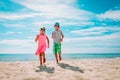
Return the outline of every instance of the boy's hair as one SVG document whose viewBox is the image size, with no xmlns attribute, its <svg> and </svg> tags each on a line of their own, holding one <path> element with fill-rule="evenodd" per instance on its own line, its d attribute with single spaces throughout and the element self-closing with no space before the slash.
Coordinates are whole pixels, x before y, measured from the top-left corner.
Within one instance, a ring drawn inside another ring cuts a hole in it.
<svg viewBox="0 0 120 80">
<path fill-rule="evenodd" d="M 60 27 L 60 26 L 59 22 L 56 22 L 54 26 L 56 26 Z"/>
<path fill-rule="evenodd" d="M 45 31 L 45 27 L 43 27 L 41 28 L 39 29 Z"/>
</svg>

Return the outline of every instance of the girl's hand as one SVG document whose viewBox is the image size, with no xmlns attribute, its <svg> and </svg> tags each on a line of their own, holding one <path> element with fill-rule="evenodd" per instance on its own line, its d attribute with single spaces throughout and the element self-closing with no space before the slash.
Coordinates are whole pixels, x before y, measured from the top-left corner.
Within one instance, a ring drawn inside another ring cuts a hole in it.
<svg viewBox="0 0 120 80">
<path fill-rule="evenodd" d="M 46 35 L 47 42 L 47 46 L 49 49 L 49 39 Z"/>
<path fill-rule="evenodd" d="M 49 49 L 49 44 L 48 47 Z"/>
<path fill-rule="evenodd" d="M 37 42 L 36 38 L 35 41 L 36 42 Z"/>
<path fill-rule="evenodd" d="M 36 37 L 35 42 L 37 42 L 37 38 Z"/>
<path fill-rule="evenodd" d="M 35 41 L 36 43 L 39 37 L 39 35 L 37 35 L 35 39 Z"/>
</svg>

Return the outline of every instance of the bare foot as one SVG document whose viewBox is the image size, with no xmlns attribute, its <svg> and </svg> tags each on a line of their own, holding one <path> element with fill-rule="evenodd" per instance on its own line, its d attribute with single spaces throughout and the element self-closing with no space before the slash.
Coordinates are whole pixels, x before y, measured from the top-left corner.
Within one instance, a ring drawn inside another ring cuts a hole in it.
<svg viewBox="0 0 120 80">
<path fill-rule="evenodd" d="M 55 62 L 58 63 L 58 60 Z"/>
</svg>

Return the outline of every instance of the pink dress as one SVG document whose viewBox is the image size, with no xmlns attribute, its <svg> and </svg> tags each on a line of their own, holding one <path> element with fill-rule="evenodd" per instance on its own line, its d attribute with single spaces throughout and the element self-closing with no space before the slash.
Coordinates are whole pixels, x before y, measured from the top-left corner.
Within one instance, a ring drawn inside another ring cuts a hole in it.
<svg viewBox="0 0 120 80">
<path fill-rule="evenodd" d="M 45 52 L 47 44 L 46 46 L 46 35 L 37 34 L 39 35 L 37 35 L 38 39 L 38 47 L 36 51 L 35 55 L 40 55 L 42 53 L 40 52 Z"/>
</svg>

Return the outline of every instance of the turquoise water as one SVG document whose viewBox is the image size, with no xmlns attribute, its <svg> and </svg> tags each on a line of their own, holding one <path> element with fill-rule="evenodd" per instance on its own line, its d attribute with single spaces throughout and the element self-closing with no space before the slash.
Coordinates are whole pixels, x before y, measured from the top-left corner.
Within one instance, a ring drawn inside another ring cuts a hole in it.
<svg viewBox="0 0 120 80">
<path fill-rule="evenodd" d="M 33 61 L 38 60 L 38 56 L 37 56 L 33 54 L 0 54 L 0 62 L 4 62 L 2 61 L 6 62 L 11 61 L 32 61 L 35 60 Z M 111 58 L 120 57 L 120 54 L 114 54 L 116 53 L 112 54 L 62 54 L 62 58 L 65 59 L 85 59 L 92 58 L 90 59 L 95 58 Z M 46 56 L 47 60 L 51 60 L 55 59 L 53 54 L 46 54 Z"/>
</svg>

